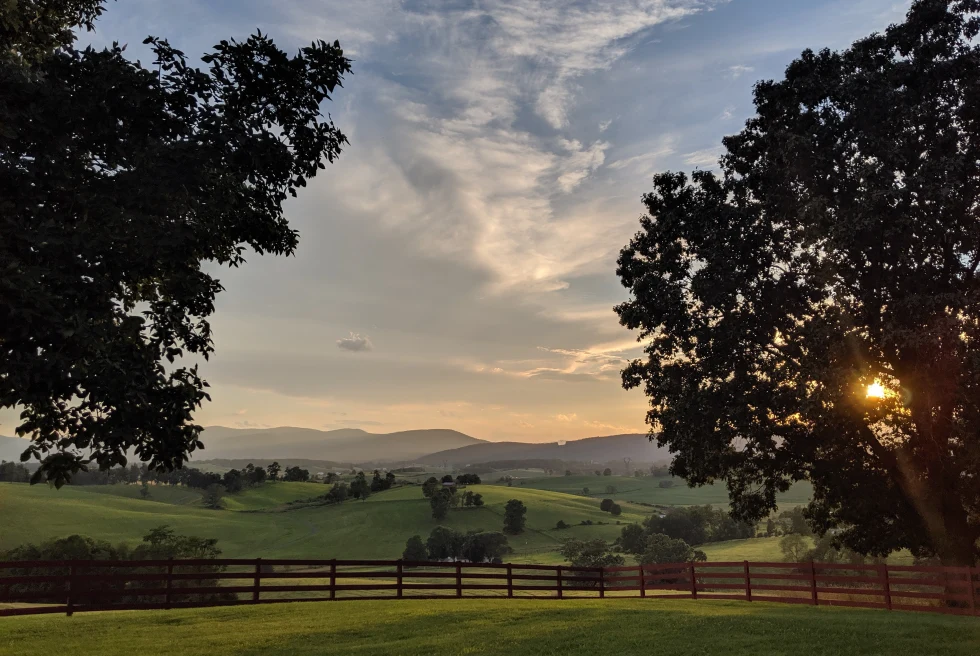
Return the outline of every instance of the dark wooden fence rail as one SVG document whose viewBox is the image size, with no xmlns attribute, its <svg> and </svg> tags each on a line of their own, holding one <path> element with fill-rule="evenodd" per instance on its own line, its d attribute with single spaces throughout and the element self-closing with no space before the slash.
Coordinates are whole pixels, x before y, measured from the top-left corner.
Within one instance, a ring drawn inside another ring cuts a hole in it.
<svg viewBox="0 0 980 656">
<path fill-rule="evenodd" d="M 495 597 L 545 599 L 630 597 L 720 599 L 861 607 L 977 615 L 977 591 L 980 569 L 967 568 L 810 563 L 720 562 L 591 568 L 540 565 L 360 560 L 218 559 L 214 560 L 100 561 L 0 561 L 0 616 L 46 613 L 72 613 L 94 610 L 169 608 L 243 604 L 364 599 Z"/>
</svg>

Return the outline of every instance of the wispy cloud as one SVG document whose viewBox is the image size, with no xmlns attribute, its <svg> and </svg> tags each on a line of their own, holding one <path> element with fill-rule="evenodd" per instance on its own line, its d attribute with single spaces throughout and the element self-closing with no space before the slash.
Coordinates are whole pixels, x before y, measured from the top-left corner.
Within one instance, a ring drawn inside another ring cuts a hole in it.
<svg viewBox="0 0 980 656">
<path fill-rule="evenodd" d="M 373 345 L 368 337 L 352 332 L 349 337 L 338 339 L 336 342 L 337 346 L 342 350 L 353 352 L 361 352 L 373 350 Z"/>
<path fill-rule="evenodd" d="M 726 69 L 728 74 L 731 79 L 737 79 L 741 77 L 746 74 L 754 72 L 754 67 L 742 65 L 733 65 Z"/>
<path fill-rule="evenodd" d="M 684 163 L 695 167 L 712 169 L 717 167 L 721 153 L 719 149 L 712 148 L 692 152 L 684 155 Z"/>
</svg>

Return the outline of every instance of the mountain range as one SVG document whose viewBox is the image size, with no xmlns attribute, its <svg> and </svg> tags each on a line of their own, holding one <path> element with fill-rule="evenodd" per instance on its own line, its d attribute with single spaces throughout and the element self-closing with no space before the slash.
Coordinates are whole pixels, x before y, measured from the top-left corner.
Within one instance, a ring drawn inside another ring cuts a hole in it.
<svg viewBox="0 0 980 656">
<path fill-rule="evenodd" d="M 489 442 L 450 429 L 427 429 L 378 434 L 354 428 L 325 431 L 305 428 L 285 427 L 255 429 L 211 426 L 205 428 L 201 438 L 206 448 L 193 454 L 192 461 L 227 459 L 243 460 L 302 459 L 343 463 L 391 463 L 465 466 L 469 464 L 507 460 L 563 460 L 568 462 L 603 463 L 629 458 L 636 462 L 655 462 L 670 459 L 667 450 L 659 448 L 643 434 L 624 434 L 545 443 L 503 442 Z M 18 438 L 0 437 L 0 459 L 17 461 L 27 442 Z"/>
<path fill-rule="evenodd" d="M 216 426 L 205 427 L 201 439 L 206 449 L 195 453 L 196 460 L 221 458 L 225 459 L 258 458 L 299 458 L 345 462 L 373 461 L 378 462 L 412 461 L 425 455 L 483 443 L 483 441 L 453 430 L 444 429 L 412 430 L 377 435 L 360 429 L 341 429 L 326 431 L 305 428 L 285 427 L 258 429 L 239 429 Z"/>
</svg>

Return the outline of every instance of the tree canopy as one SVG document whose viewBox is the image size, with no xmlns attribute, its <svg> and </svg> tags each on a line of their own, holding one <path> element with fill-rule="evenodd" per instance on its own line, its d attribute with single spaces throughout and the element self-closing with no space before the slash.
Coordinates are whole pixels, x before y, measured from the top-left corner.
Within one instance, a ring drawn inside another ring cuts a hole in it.
<svg viewBox="0 0 980 656">
<path fill-rule="evenodd" d="M 815 495 L 806 516 L 819 532 L 839 527 L 838 540 L 859 552 L 880 555 L 906 547 L 918 556 L 937 554 L 947 563 L 974 564 L 980 535 L 980 281 L 980 58 L 978 0 L 915 0 L 905 21 L 839 52 L 807 50 L 787 67 L 784 80 L 758 82 L 753 93 L 757 112 L 740 133 L 726 138 L 719 172 L 665 173 L 655 176 L 639 232 L 619 256 L 618 273 L 632 297 L 616 308 L 623 325 L 638 331 L 647 355 L 622 371 L 625 388 L 643 387 L 651 403 L 647 420 L 659 442 L 673 453 L 672 473 L 698 485 L 725 478 L 736 517 L 756 521 L 776 507 L 776 495 L 796 480 L 812 480 Z"/>
<path fill-rule="evenodd" d="M 338 42 L 315 41 L 290 57 L 260 32 L 243 41 L 223 40 L 201 58 L 206 68 L 195 68 L 164 39 L 146 39 L 155 59 L 150 69 L 125 57 L 123 47 L 76 49 L 76 29 L 92 29 L 104 0 L 20 0 L 0 8 L 0 214 L 0 405 L 22 411 L 16 433 L 33 439 L 23 458 L 42 460 L 35 478 L 61 485 L 93 459 L 101 469 L 125 463 L 129 454 L 162 471 L 181 466 L 201 443 L 192 415 L 208 397 L 205 380 L 180 358 L 206 359 L 214 348 L 208 318 L 221 285 L 206 264 L 240 266 L 247 252 L 293 254 L 299 237 L 283 216 L 283 202 L 338 157 L 347 137 L 320 110 L 351 68 Z"/>
</svg>

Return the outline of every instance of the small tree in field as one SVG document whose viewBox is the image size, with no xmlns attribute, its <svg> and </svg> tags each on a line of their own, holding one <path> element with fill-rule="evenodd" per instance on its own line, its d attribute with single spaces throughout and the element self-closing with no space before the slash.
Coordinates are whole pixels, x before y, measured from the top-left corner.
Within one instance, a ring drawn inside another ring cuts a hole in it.
<svg viewBox="0 0 980 656">
<path fill-rule="evenodd" d="M 221 503 L 223 488 L 217 484 L 210 484 L 205 490 L 202 499 L 202 503 L 205 508 L 214 509 L 221 509 L 222 507 Z"/>
<path fill-rule="evenodd" d="M 437 521 L 441 521 L 446 518 L 450 509 L 450 502 L 451 494 L 444 490 L 440 490 L 430 498 L 430 505 L 432 513 L 432 517 Z"/>
<path fill-rule="evenodd" d="M 505 507 L 504 524 L 503 529 L 505 533 L 512 534 L 518 534 L 523 532 L 525 527 L 527 508 L 520 500 L 513 499 L 508 501 Z"/>
<path fill-rule="evenodd" d="M 609 512 L 614 516 L 618 516 L 622 514 L 622 509 L 619 504 L 613 503 L 611 507 L 609 508 Z"/>
<path fill-rule="evenodd" d="M 600 503 L 600 510 L 606 512 L 610 511 L 614 503 L 613 499 L 605 498 Z"/>
<path fill-rule="evenodd" d="M 402 555 L 402 560 L 413 562 L 421 562 L 427 560 L 427 550 L 425 545 L 419 535 L 415 535 L 408 539 Z"/>
<path fill-rule="evenodd" d="M 809 560 L 810 548 L 809 542 L 803 535 L 792 533 L 783 536 L 779 542 L 779 546 L 785 561 L 795 563 L 802 562 Z"/>
</svg>

